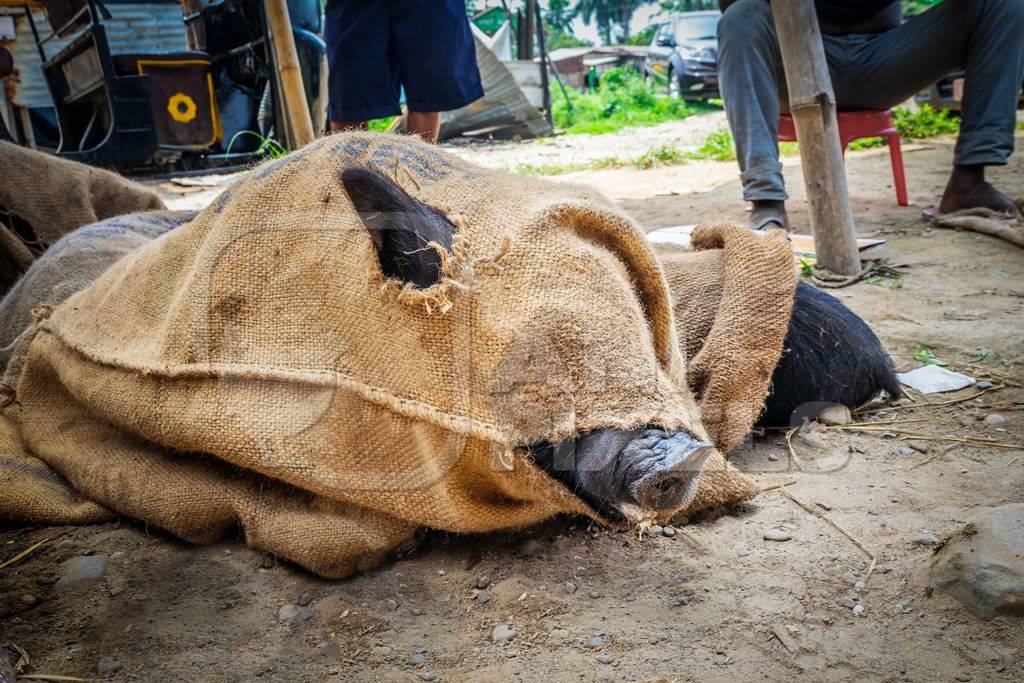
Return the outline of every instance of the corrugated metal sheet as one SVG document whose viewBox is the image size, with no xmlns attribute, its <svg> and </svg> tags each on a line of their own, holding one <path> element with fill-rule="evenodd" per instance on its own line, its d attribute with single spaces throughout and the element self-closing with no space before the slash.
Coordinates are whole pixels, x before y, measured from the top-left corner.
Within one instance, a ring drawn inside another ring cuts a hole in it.
<svg viewBox="0 0 1024 683">
<path fill-rule="evenodd" d="M 102 21 L 113 53 L 168 52 L 188 50 L 187 38 L 180 5 L 176 3 L 111 3 L 106 6 L 114 17 Z M 5 41 L 4 45 L 12 54 L 15 67 L 20 75 L 20 81 L 13 90 L 13 104 L 29 107 L 45 106 L 52 103 L 40 66 L 40 59 L 29 24 L 22 8 L 0 7 L 0 16 L 9 15 L 15 17 L 16 37 L 13 41 Z M 51 58 L 75 36 L 71 36 L 66 40 L 56 38 L 45 45 L 46 55 Z M 50 30 L 42 11 L 33 11 L 33 17 L 42 34 L 47 35 Z"/>
<path fill-rule="evenodd" d="M 458 110 L 443 113 L 440 136 L 442 140 L 470 131 L 493 127 L 504 127 L 516 133 L 537 136 L 549 134 L 552 130 L 539 110 L 526 97 L 507 66 L 497 59 L 478 37 L 474 36 L 478 64 L 484 92 L 484 97 Z M 531 64 L 531 68 L 538 68 Z"/>
</svg>

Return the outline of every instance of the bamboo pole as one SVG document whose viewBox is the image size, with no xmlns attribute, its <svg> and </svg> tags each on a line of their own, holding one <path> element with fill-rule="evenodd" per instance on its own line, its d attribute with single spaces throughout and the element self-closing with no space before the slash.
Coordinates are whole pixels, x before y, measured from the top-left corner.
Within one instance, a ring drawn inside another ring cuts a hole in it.
<svg viewBox="0 0 1024 683">
<path fill-rule="evenodd" d="M 282 102 L 282 109 L 287 119 L 286 123 L 291 135 L 291 147 L 299 148 L 314 140 L 314 131 L 305 93 L 286 0 L 264 0 L 269 32 L 272 40 L 275 55 Z"/>
<path fill-rule="evenodd" d="M 841 275 L 854 276 L 861 272 L 856 236 L 838 133 L 835 98 L 831 84 L 813 0 L 772 0 L 771 5 L 788 87 L 791 116 L 795 124 L 810 211 L 810 219 L 818 266 Z"/>
</svg>

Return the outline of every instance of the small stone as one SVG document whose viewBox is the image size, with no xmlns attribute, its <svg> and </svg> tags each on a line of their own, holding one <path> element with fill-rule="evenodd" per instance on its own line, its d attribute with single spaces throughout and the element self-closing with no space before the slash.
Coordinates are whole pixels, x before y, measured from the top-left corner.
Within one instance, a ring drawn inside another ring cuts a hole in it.
<svg viewBox="0 0 1024 683">
<path fill-rule="evenodd" d="M 287 604 L 282 606 L 279 610 L 278 620 L 281 622 L 289 621 L 297 617 L 299 613 L 298 607 L 292 604 Z"/>
<path fill-rule="evenodd" d="M 989 415 L 984 418 L 984 424 L 991 426 L 1000 425 L 1006 422 L 1006 418 L 999 414 L 994 413 Z"/>
<path fill-rule="evenodd" d="M 489 602 L 493 599 L 493 596 L 485 592 L 481 592 L 475 597 L 475 602 L 479 604 L 485 604 Z"/>
<path fill-rule="evenodd" d="M 746 549 L 742 549 L 738 551 L 737 552 L 737 556 L 743 558 L 741 557 L 746 557 L 750 555 L 752 553 L 748 550 Z"/>
<path fill-rule="evenodd" d="M 120 582 L 116 582 L 108 585 L 108 593 L 111 597 L 115 597 L 121 593 L 122 593 L 125 587 L 124 583 Z"/>
<path fill-rule="evenodd" d="M 395 611 L 398 609 L 399 605 L 398 601 L 394 599 L 389 599 L 385 602 L 390 610 Z"/>
<path fill-rule="evenodd" d="M 962 683 L 967 683 L 965 682 L 971 681 L 971 676 L 970 676 L 966 674 L 961 674 L 956 676 L 956 680 Z"/>
<path fill-rule="evenodd" d="M 595 590 L 591 590 L 589 594 L 592 599 L 599 599 L 603 597 L 604 597 L 603 593 L 599 591 Z"/>
<path fill-rule="evenodd" d="M 312 600 L 312 596 L 308 593 L 303 593 L 298 600 L 298 605 L 304 607 L 309 605 Z"/>
<path fill-rule="evenodd" d="M 308 621 L 314 617 L 314 613 L 307 609 L 303 609 L 298 612 L 298 617 L 299 621 L 304 622 Z"/>
<path fill-rule="evenodd" d="M 878 524 L 883 528 L 887 528 L 892 523 L 888 520 L 883 518 L 884 519 L 879 519 Z"/>
<path fill-rule="evenodd" d="M 491 641 L 497 643 L 510 641 L 516 636 L 516 631 L 508 626 L 507 624 L 501 623 L 494 628 L 491 635 Z"/>
<path fill-rule="evenodd" d="M 834 562 L 838 560 L 840 556 L 833 554 L 831 554 L 826 556 L 826 560 L 830 562 Z"/>
<path fill-rule="evenodd" d="M 986 380 L 982 380 L 976 383 L 976 387 L 981 390 L 985 390 L 993 388 L 994 384 L 990 381 Z"/>
<path fill-rule="evenodd" d="M 38 603 L 38 599 L 33 595 L 29 594 L 25 594 L 20 597 L 21 603 L 24 608 L 29 608 L 33 607 Z"/>
<path fill-rule="evenodd" d="M 913 538 L 911 542 L 913 545 L 931 547 L 937 546 L 939 542 L 938 537 L 934 534 L 926 532 Z"/>
<path fill-rule="evenodd" d="M 662 527 L 658 525 L 653 525 L 644 530 L 644 535 L 648 537 L 652 537 L 661 536 L 663 531 Z"/>
<path fill-rule="evenodd" d="M 582 646 L 587 649 L 595 649 L 603 644 L 603 640 L 600 636 L 596 636 L 587 642 Z"/>
<path fill-rule="evenodd" d="M 276 563 L 276 557 L 269 554 L 267 554 L 262 557 L 261 562 L 261 567 L 267 569 L 274 567 Z"/>
<path fill-rule="evenodd" d="M 410 666 L 417 666 L 425 661 L 425 654 L 418 652 L 411 656 L 408 662 Z"/>
<path fill-rule="evenodd" d="M 101 580 L 105 576 L 109 561 L 108 557 L 104 555 L 75 556 L 61 564 L 61 576 L 56 585 L 60 587 Z"/>
<path fill-rule="evenodd" d="M 865 609 L 864 605 L 862 604 L 857 604 L 857 605 L 853 607 L 852 612 L 855 615 L 859 615 L 863 613 Z"/>
<path fill-rule="evenodd" d="M 491 585 L 491 580 L 487 577 L 479 577 L 475 583 L 475 588 L 482 590 L 487 588 Z"/>
<path fill-rule="evenodd" d="M 843 596 L 839 601 L 839 605 L 848 609 L 854 609 L 857 605 L 857 603 L 852 596 Z"/>
<path fill-rule="evenodd" d="M 423 671 L 418 674 L 419 678 L 424 681 L 435 681 L 437 678 L 437 674 L 432 671 Z"/>
<path fill-rule="evenodd" d="M 370 649 L 370 654 L 383 657 L 390 655 L 390 649 L 383 645 L 377 645 Z"/>
<path fill-rule="evenodd" d="M 676 529 L 671 526 L 666 526 L 662 528 L 662 534 L 666 537 L 670 538 L 676 536 Z"/>
<path fill-rule="evenodd" d="M 567 580 L 562 586 L 566 593 L 570 594 L 574 594 L 577 590 L 577 585 L 573 582 Z"/>
<path fill-rule="evenodd" d="M 775 462 L 779 461 L 779 457 L 777 454 L 773 453 L 769 453 L 767 457 L 768 461 Z"/>
<path fill-rule="evenodd" d="M 100 659 L 96 665 L 97 673 L 101 676 L 109 676 L 117 673 L 122 668 L 122 664 L 116 659 L 108 656 Z"/>
<path fill-rule="evenodd" d="M 421 616 L 424 614 L 424 610 L 422 608 L 416 607 L 411 610 L 412 615 L 415 616 Z"/>
<path fill-rule="evenodd" d="M 862 580 L 858 580 L 854 585 L 854 588 L 859 591 L 864 589 L 866 587 L 866 583 Z"/>
<path fill-rule="evenodd" d="M 776 542 L 783 542 L 791 540 L 792 536 L 788 532 L 778 529 L 765 529 L 762 535 L 764 540 Z"/>
<path fill-rule="evenodd" d="M 857 576 L 851 571 L 847 571 L 841 574 L 840 574 L 838 578 L 845 583 L 854 586 L 859 580 Z"/>
<path fill-rule="evenodd" d="M 612 664 L 615 660 L 615 655 L 609 652 L 603 652 L 596 657 L 598 661 L 603 664 Z"/>
<path fill-rule="evenodd" d="M 915 449 L 908 446 L 903 446 L 899 448 L 899 455 L 906 457 L 906 456 L 910 456 L 915 454 Z"/>
<path fill-rule="evenodd" d="M 827 405 L 820 409 L 817 415 L 814 419 L 821 424 L 832 426 L 846 425 L 852 421 L 850 409 L 844 405 L 836 403 L 832 403 Z"/>
</svg>

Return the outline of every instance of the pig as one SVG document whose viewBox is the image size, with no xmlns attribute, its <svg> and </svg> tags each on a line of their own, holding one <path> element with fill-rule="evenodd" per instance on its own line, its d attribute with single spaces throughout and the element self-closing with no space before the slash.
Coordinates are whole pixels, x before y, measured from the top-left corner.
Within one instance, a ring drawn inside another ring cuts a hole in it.
<svg viewBox="0 0 1024 683">
<path fill-rule="evenodd" d="M 669 432 L 653 426 L 628 430 L 607 428 L 594 430 L 557 444 L 543 443 L 531 444 L 528 449 L 537 464 L 572 490 L 601 514 L 610 518 L 637 521 L 651 512 L 675 510 L 689 502 L 695 496 L 698 475 L 713 446 L 684 431 Z M 368 167 L 352 166 L 340 171 L 341 182 L 375 245 L 382 271 L 386 276 L 413 283 L 417 287 L 426 287 L 441 280 L 440 254 L 430 244 L 450 248 L 456 229 L 444 215 L 414 199 L 389 178 Z"/>
<path fill-rule="evenodd" d="M 713 447 L 685 430 L 667 431 L 653 424 L 630 429 L 604 428 L 591 430 L 557 443 L 542 442 L 524 445 L 539 466 L 610 520 L 631 522 L 683 507 L 694 498 L 700 472 Z M 883 391 L 900 395 L 889 358 L 865 323 L 834 298 L 802 283 L 797 289 L 796 301 L 781 359 L 772 376 L 772 388 L 761 420 L 763 424 L 786 423 L 799 406 L 814 401 L 828 400 L 854 407 Z M 383 275 L 424 289 L 442 279 L 442 259 L 438 249 L 450 250 L 457 229 L 442 213 L 411 197 L 393 181 L 369 167 L 351 166 L 341 169 L 339 179 L 371 238 Z M 44 255 L 0 305 L 0 310 L 30 310 L 41 302 L 13 302 L 17 292 L 47 289 L 32 286 L 36 279 L 59 275 L 47 270 L 62 269 L 61 259 Z M 109 227 L 103 221 L 70 234 L 50 248 L 56 256 L 72 249 L 78 233 L 122 229 L 113 218 Z M 104 268 L 92 263 L 92 275 L 62 292 L 62 299 L 90 283 Z M 114 250 L 109 250 L 111 264 L 121 255 Z M 172 229 L 177 224 L 169 221 L 160 230 Z M 190 216 L 178 216 L 179 224 Z"/>
<path fill-rule="evenodd" d="M 685 431 L 670 432 L 650 425 L 630 430 L 607 428 L 592 430 L 556 444 L 538 443 L 528 446 L 536 463 L 608 519 L 632 521 L 681 508 L 693 500 L 700 471 L 713 447 Z M 806 284 L 799 283 L 781 358 L 771 377 L 771 390 L 759 422 L 762 426 L 787 424 L 798 417 L 801 406 L 828 401 L 855 407 L 884 392 L 895 398 L 901 394 L 890 359 L 868 326 L 837 299 Z M 341 170 L 341 182 L 374 242 L 383 273 L 423 288 L 441 280 L 441 257 L 429 244 L 450 248 L 456 229 L 443 215 L 413 198 L 389 178 L 368 167 L 354 166 Z"/>
<path fill-rule="evenodd" d="M 853 409 L 884 393 L 891 401 L 900 398 L 903 394 L 891 360 L 868 325 L 838 299 L 804 282 L 799 282 L 796 289 L 792 315 L 789 323 L 781 357 L 773 372 L 764 409 L 758 420 L 758 426 L 800 426 L 804 418 L 812 418 L 824 403 L 839 403 Z"/>
</svg>

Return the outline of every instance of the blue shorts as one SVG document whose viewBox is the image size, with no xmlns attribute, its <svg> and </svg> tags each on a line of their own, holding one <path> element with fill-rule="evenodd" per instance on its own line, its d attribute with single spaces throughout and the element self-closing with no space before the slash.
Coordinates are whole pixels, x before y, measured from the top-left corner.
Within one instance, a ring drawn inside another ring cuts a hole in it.
<svg viewBox="0 0 1024 683">
<path fill-rule="evenodd" d="M 329 117 L 331 121 L 362 121 L 400 114 L 400 91 L 404 87 L 409 110 L 419 112 L 447 111 L 460 108 L 483 96 L 473 39 L 468 22 L 464 0 L 328 0 L 325 11 L 325 36 L 329 69 Z"/>
</svg>

